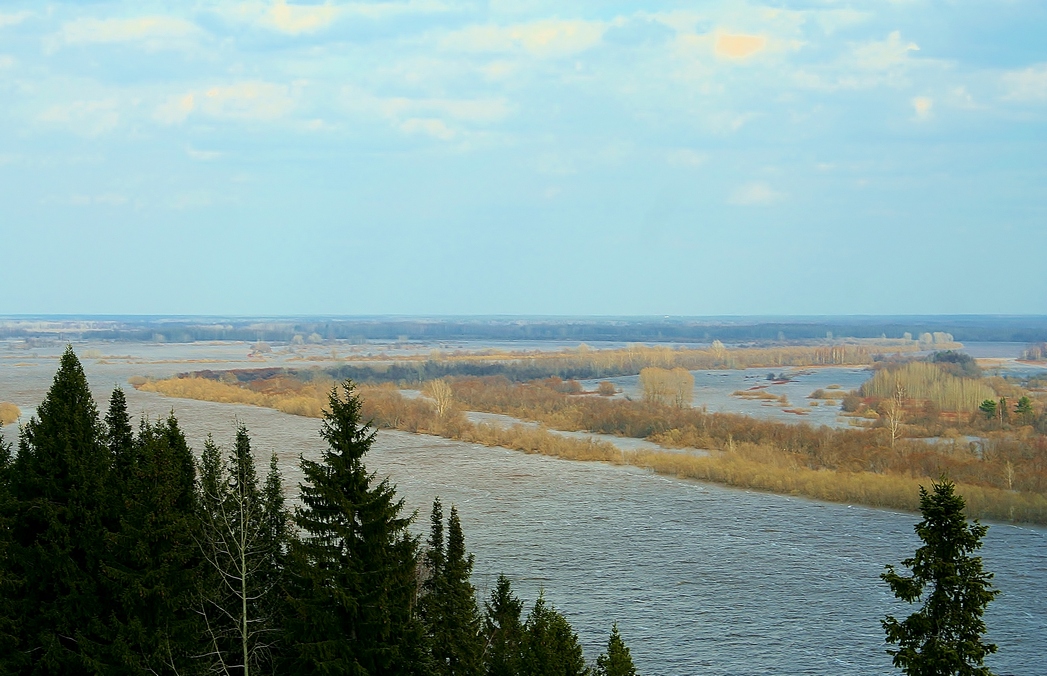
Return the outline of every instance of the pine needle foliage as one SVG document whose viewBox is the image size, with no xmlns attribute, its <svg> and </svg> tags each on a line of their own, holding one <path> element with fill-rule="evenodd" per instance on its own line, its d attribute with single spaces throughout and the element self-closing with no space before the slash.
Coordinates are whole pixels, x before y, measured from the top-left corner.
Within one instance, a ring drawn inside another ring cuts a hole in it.
<svg viewBox="0 0 1047 676">
<path fill-rule="evenodd" d="M 985 656 L 996 652 L 998 646 L 981 641 L 986 628 L 982 618 L 985 608 L 1000 592 L 991 588 L 992 574 L 983 570 L 981 557 L 971 555 L 980 548 L 988 528 L 978 523 L 968 524 L 964 516 L 964 499 L 956 493 L 954 484 L 944 479 L 933 484 L 931 491 L 920 488 L 920 504 L 924 519 L 913 528 L 923 544 L 912 557 L 901 563 L 913 572 L 910 576 L 900 575 L 891 564 L 881 576 L 896 597 L 908 603 L 923 601 L 922 607 L 901 622 L 889 614 L 882 622 L 888 642 L 899 647 L 887 650 L 893 657 L 893 664 L 909 676 L 991 676 L 991 672 L 983 663 Z"/>
<path fill-rule="evenodd" d="M 33 659 L 35 674 L 103 673 L 108 602 L 105 597 L 106 582 L 101 573 L 106 554 L 103 533 L 106 523 L 111 456 L 103 442 L 101 422 L 80 363 L 70 347 L 63 355 L 51 387 L 36 414 L 23 430 L 12 470 L 14 509 L 11 564 L 23 584 L 15 602 L 19 619 L 20 649 Z"/>
<path fill-rule="evenodd" d="M 125 399 L 115 392 L 106 419 L 110 448 L 118 454 L 113 480 L 116 526 L 109 540 L 109 554 L 103 569 L 111 589 L 111 653 L 109 673 L 184 673 L 194 665 L 192 647 L 198 636 L 197 614 L 190 608 L 195 592 L 200 559 L 193 533 L 196 522 L 195 468 L 189 447 L 173 415 L 166 420 L 151 424 L 143 422 L 136 439 L 131 437 Z"/>
<path fill-rule="evenodd" d="M 594 676 L 638 676 L 629 650 L 622 638 L 616 623 L 612 625 L 612 630 L 609 638 L 606 652 L 598 656 Z"/>
<path fill-rule="evenodd" d="M 486 676 L 518 676 L 521 670 L 521 654 L 523 642 L 523 623 L 522 618 L 523 602 L 512 593 L 510 580 L 504 575 L 499 575 L 495 588 L 491 593 L 490 601 L 485 602 L 484 631 L 486 642 L 484 651 L 485 671 Z"/>
<path fill-rule="evenodd" d="M 590 676 L 590 671 L 585 663 L 581 646 L 577 636 L 564 616 L 545 602 L 544 594 L 540 594 L 525 623 L 521 664 L 522 668 L 521 673 L 527 676 Z"/>
<path fill-rule="evenodd" d="M 432 667 L 434 676 L 478 676 L 484 672 L 482 662 L 484 643 L 481 628 L 481 620 L 474 589 L 470 579 L 475 557 L 466 553 L 463 533 L 456 508 L 452 506 L 447 526 L 446 547 L 444 541 L 441 504 L 438 498 L 433 505 L 431 534 L 428 543 L 425 559 L 428 576 L 423 586 L 424 595 L 419 604 L 420 614 L 425 626 L 432 659 Z"/>
<path fill-rule="evenodd" d="M 407 532 L 411 517 L 403 516 L 403 504 L 388 479 L 379 480 L 364 466 L 364 457 L 374 441 L 374 431 L 360 420 L 360 402 L 350 380 L 331 391 L 320 434 L 328 445 L 319 462 L 302 459 L 301 505 L 294 516 L 301 535 L 291 548 L 296 576 L 288 634 L 294 653 L 287 670 L 305 674 L 364 674 L 375 676 L 418 673 L 424 666 L 424 633 L 415 612 L 417 540 Z"/>
</svg>

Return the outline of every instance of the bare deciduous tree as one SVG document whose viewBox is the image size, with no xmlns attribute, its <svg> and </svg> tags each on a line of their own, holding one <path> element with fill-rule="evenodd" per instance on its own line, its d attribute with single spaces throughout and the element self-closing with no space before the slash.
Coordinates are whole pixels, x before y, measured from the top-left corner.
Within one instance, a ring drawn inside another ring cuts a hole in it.
<svg viewBox="0 0 1047 676">
<path fill-rule="evenodd" d="M 450 411 L 453 401 L 453 393 L 449 384 L 443 379 L 429 381 L 425 386 L 424 393 L 435 401 L 438 417 L 443 418 Z"/>
<path fill-rule="evenodd" d="M 201 656 L 212 661 L 211 672 L 249 676 L 270 661 L 278 631 L 271 595 L 278 584 L 285 528 L 287 518 L 278 491 L 278 475 L 273 477 L 274 463 L 264 495 L 259 488 L 246 429 L 242 425 L 237 432 L 236 446 L 225 465 L 221 462 L 219 450 L 209 438 L 202 457 L 201 482 L 202 515 L 198 543 L 209 572 L 201 595 L 200 610 L 205 624 L 211 651 Z M 272 497 L 269 484 L 276 480 L 277 495 Z"/>
</svg>

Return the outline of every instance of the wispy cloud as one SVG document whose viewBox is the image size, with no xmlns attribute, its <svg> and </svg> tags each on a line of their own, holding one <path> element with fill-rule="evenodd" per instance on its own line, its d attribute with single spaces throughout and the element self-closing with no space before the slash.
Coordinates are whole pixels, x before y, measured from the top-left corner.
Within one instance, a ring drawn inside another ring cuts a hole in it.
<svg viewBox="0 0 1047 676">
<path fill-rule="evenodd" d="M 1029 102 L 1047 101 L 1047 64 L 1038 64 L 1021 70 L 1004 73 L 1002 79 L 1006 91 L 1004 96 L 1005 100 Z"/>
<path fill-rule="evenodd" d="M 192 159 L 200 161 L 213 161 L 224 157 L 224 153 L 217 151 L 213 151 L 201 150 L 190 147 L 187 147 L 186 154 Z"/>
<path fill-rule="evenodd" d="M 302 4 L 290 3 L 285 0 L 276 0 L 272 2 L 249 1 L 221 9 L 221 13 L 233 19 L 255 24 L 261 27 L 294 36 L 317 33 L 327 30 L 340 21 L 355 18 L 374 20 L 384 20 L 407 15 L 439 13 L 449 11 L 452 7 L 438 0 L 413 0 L 385 2 L 362 2 L 340 3 L 328 1 L 321 4 Z"/>
<path fill-rule="evenodd" d="M 599 21 L 546 19 L 532 22 L 506 26 L 492 25 L 473 25 L 450 33 L 441 41 L 444 47 L 452 50 L 501 53 L 510 52 L 521 52 L 542 58 L 554 58 L 574 55 L 590 49 L 599 44 L 607 28 L 607 24 Z"/>
<path fill-rule="evenodd" d="M 918 96 L 913 98 L 911 102 L 915 113 L 916 119 L 920 121 L 925 121 L 931 118 L 933 111 L 933 101 L 930 97 L 922 96 Z"/>
<path fill-rule="evenodd" d="M 728 199 L 729 204 L 744 206 L 761 206 L 770 205 L 781 201 L 788 197 L 786 193 L 774 189 L 765 182 L 751 182 L 737 188 Z"/>
<path fill-rule="evenodd" d="M 114 98 L 105 100 L 77 101 L 52 105 L 44 110 L 37 116 L 37 120 L 45 125 L 56 126 L 76 134 L 89 137 L 96 137 L 111 131 L 118 125 L 120 118 L 118 103 Z"/>
<path fill-rule="evenodd" d="M 691 149 L 677 149 L 668 153 L 667 159 L 670 164 L 676 166 L 693 168 L 697 168 L 706 164 L 709 158 L 708 154 Z"/>
<path fill-rule="evenodd" d="M 81 45 L 137 42 L 154 49 L 186 46 L 186 39 L 199 35 L 202 31 L 194 24 L 181 18 L 167 16 L 149 16 L 145 17 L 112 19 L 82 18 L 64 24 L 59 32 L 48 39 L 45 43 L 48 48 L 53 50 L 65 45 Z"/>
<path fill-rule="evenodd" d="M 32 13 L 27 11 L 22 11 L 14 13 L 0 13 L 0 28 L 16 25 L 21 23 L 32 16 Z"/>
<path fill-rule="evenodd" d="M 198 113 L 209 117 L 239 120 L 272 121 L 284 117 L 292 111 L 296 104 L 296 91 L 292 86 L 264 81 L 242 81 L 229 84 L 216 86 L 173 96 L 155 108 L 153 118 L 162 124 L 169 125 L 181 123 L 191 115 Z"/>
<path fill-rule="evenodd" d="M 767 45 L 767 36 L 759 35 L 734 34 L 718 31 L 714 38 L 714 53 L 721 58 L 744 60 L 766 49 Z"/>
<path fill-rule="evenodd" d="M 854 64 L 858 67 L 866 70 L 881 71 L 900 66 L 907 62 L 911 52 L 919 51 L 919 46 L 914 42 L 907 42 L 902 40 L 900 31 L 892 31 L 885 40 L 873 40 L 855 45 L 852 49 L 852 56 Z"/>
<path fill-rule="evenodd" d="M 421 133 L 443 140 L 450 140 L 458 135 L 463 125 L 472 126 L 493 124 L 503 120 L 511 114 L 511 105 L 503 98 L 474 99 L 419 98 L 399 97 L 380 97 L 363 90 L 347 87 L 342 94 L 346 110 L 359 114 L 381 118 L 399 130 L 411 134 Z"/>
</svg>

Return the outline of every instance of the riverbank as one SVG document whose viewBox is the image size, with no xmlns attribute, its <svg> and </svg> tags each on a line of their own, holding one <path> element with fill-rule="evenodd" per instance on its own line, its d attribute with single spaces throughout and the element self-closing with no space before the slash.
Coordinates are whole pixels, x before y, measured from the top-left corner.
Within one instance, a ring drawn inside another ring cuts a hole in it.
<svg viewBox="0 0 1047 676">
<path fill-rule="evenodd" d="M 438 416 L 435 406 L 427 399 L 403 397 L 394 386 L 361 386 L 365 414 L 377 427 L 441 436 L 445 438 L 580 461 L 594 461 L 638 466 L 659 474 L 781 494 L 799 495 L 825 501 L 913 511 L 918 509 L 918 490 L 935 476 L 900 476 L 866 471 L 854 472 L 804 467 L 805 458 L 769 444 L 729 438 L 725 446 L 705 455 L 664 451 L 625 451 L 605 441 L 585 440 L 559 436 L 543 428 L 505 427 L 470 422 L 459 409 Z M 270 383 L 260 391 L 205 378 L 176 378 L 136 384 L 139 389 L 176 397 L 261 406 L 308 417 L 319 417 L 327 395 L 327 383 Z M 1000 489 L 959 481 L 957 486 L 966 499 L 970 517 L 1005 521 L 1047 524 L 1047 497 L 1041 494 Z M 672 434 L 660 437 L 668 445 L 672 445 Z"/>
</svg>

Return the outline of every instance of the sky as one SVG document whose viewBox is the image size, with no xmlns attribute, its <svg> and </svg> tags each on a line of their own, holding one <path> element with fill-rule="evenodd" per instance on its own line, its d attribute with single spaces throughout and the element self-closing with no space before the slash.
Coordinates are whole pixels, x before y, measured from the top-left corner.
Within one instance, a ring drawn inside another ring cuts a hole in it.
<svg viewBox="0 0 1047 676">
<path fill-rule="evenodd" d="M 690 2 L 393 0 L 384 2 L 22 2 L 0 1 L 0 314 L 317 314 L 532 315 L 1047 314 L 1047 4 L 1039 0 Z"/>
</svg>

